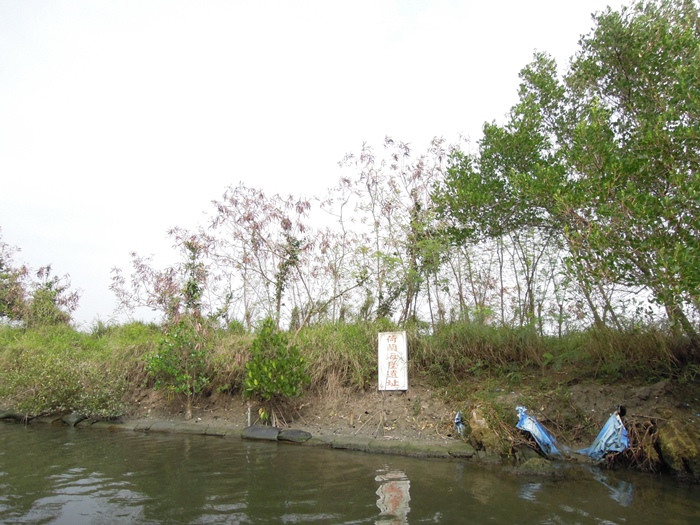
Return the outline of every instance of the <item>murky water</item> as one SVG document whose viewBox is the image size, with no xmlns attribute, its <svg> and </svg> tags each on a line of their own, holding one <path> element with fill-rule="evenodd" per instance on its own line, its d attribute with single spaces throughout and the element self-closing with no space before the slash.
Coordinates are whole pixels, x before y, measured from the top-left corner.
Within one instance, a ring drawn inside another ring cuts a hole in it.
<svg viewBox="0 0 700 525">
<path fill-rule="evenodd" d="M 246 442 L 233 438 L 116 432 L 33 425 L 0 424 L 0 523 L 108 524 L 119 523 L 153 524 L 276 523 L 356 524 L 460 523 L 481 524 L 700 524 L 700 487 L 653 476 L 631 473 L 576 470 L 575 479 L 563 481 L 519 478 L 460 460 L 431 460 L 366 454 L 271 443 Z"/>
</svg>

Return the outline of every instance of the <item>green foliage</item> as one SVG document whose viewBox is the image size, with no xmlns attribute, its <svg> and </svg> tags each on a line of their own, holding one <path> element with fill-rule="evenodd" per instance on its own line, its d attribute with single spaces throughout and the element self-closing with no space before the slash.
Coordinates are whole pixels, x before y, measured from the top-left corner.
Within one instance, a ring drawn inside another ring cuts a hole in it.
<svg viewBox="0 0 700 525">
<path fill-rule="evenodd" d="M 33 290 L 31 294 L 31 299 L 27 302 L 22 320 L 25 326 L 31 328 L 40 326 L 67 325 L 71 319 L 71 313 L 77 308 L 79 297 L 78 292 L 70 290 L 70 283 L 67 276 L 61 278 L 52 274 L 52 269 L 50 265 L 38 269 L 36 273 L 37 281 L 32 284 Z"/>
<path fill-rule="evenodd" d="M 122 375 L 117 373 L 104 375 L 111 370 L 100 367 L 96 367 L 84 360 L 77 360 L 69 352 L 51 353 L 38 349 L 26 349 L 20 356 L 21 362 L 9 372 L 3 386 L 3 395 L 9 395 L 14 401 L 13 405 L 19 411 L 34 415 L 76 412 L 95 417 L 112 417 L 121 414 L 125 408 L 121 398 L 126 391 L 127 384 Z"/>
<path fill-rule="evenodd" d="M 27 327 L 33 327 L 47 325 L 67 324 L 70 319 L 70 315 L 59 308 L 56 303 L 57 291 L 50 286 L 44 286 L 34 291 L 26 313 L 24 317 L 24 321 Z"/>
<path fill-rule="evenodd" d="M 91 328 L 90 334 L 94 339 L 103 341 L 111 349 L 117 351 L 123 348 L 136 347 L 136 346 L 145 348 L 155 345 L 162 335 L 162 330 L 160 326 L 153 323 L 148 324 L 136 321 L 123 324 L 107 324 L 98 320 Z"/>
<path fill-rule="evenodd" d="M 451 221 L 454 240 L 492 238 L 534 229 L 544 237 L 556 237 L 569 251 L 571 278 L 590 291 L 592 281 L 616 283 L 629 287 L 645 287 L 666 311 L 671 325 L 682 328 L 700 350 L 700 338 L 687 312 L 697 308 L 700 286 L 699 212 L 700 178 L 700 150 L 697 139 L 700 129 L 700 35 L 697 3 L 683 0 L 647 0 L 617 12 L 610 9 L 596 15 L 594 30 L 584 38 L 567 74 L 560 80 L 555 62 L 543 53 L 521 71 L 520 98 L 504 125 L 486 124 L 477 155 L 454 153 L 447 178 L 434 195 L 443 217 Z"/>
<path fill-rule="evenodd" d="M 447 377 L 463 377 L 467 375 L 480 376 L 503 376 L 513 372 L 512 367 L 514 363 L 521 367 L 530 367 L 541 363 L 542 355 L 547 339 L 540 336 L 531 328 L 496 327 L 466 322 L 459 322 L 439 326 L 432 336 L 427 336 L 424 344 L 415 346 L 416 350 L 412 357 L 418 368 L 425 368 L 439 371 Z"/>
<path fill-rule="evenodd" d="M 243 322 L 234 319 L 228 322 L 226 328 L 229 333 L 238 335 L 242 335 L 248 333 Z"/>
<path fill-rule="evenodd" d="M 203 326 L 200 319 L 195 316 L 183 316 L 176 322 L 166 328 L 157 351 L 146 358 L 146 370 L 155 380 L 155 389 L 163 388 L 177 394 L 184 394 L 188 400 L 188 406 L 191 410 L 190 401 L 191 397 L 201 393 L 209 383 L 210 379 L 206 373 L 207 366 L 207 356 L 209 352 Z"/>
<path fill-rule="evenodd" d="M 214 331 L 211 338 L 211 351 L 207 357 L 207 372 L 211 380 L 209 387 L 218 393 L 242 391 L 246 374 L 245 364 L 249 356 L 249 351 L 253 337 L 244 330 L 232 329 L 222 329 Z"/>
<path fill-rule="evenodd" d="M 28 329 L 0 325 L 0 406 L 35 415 L 76 411 L 93 417 L 114 417 L 129 411 L 125 399 L 143 386 L 149 373 L 159 372 L 160 387 L 186 395 L 187 386 L 210 388 L 224 394 L 239 391 L 264 401 L 264 413 L 273 421 L 285 397 L 298 396 L 306 383 L 320 393 L 335 394 L 339 386 L 357 389 L 376 388 L 377 332 L 399 329 L 388 321 L 352 324 L 332 323 L 313 325 L 301 329 L 292 347 L 269 319 L 254 335 L 238 335 L 222 330 L 196 335 L 197 324 L 184 323 L 170 327 L 165 336 L 158 326 L 139 323 L 101 327 L 92 334 L 81 333 L 65 325 Z M 498 389 L 513 383 L 542 385 L 541 390 L 573 380 L 589 379 L 611 381 L 655 382 L 666 377 L 685 382 L 697 381 L 699 364 L 690 350 L 689 340 L 660 329 L 643 328 L 625 331 L 593 330 L 569 334 L 561 338 L 539 336 L 536 332 L 468 323 L 443 324 L 434 334 L 426 334 L 416 327 L 407 327 L 410 377 L 427 381 L 462 397 L 478 383 L 484 396 L 501 396 Z M 187 364 L 172 358 L 178 349 L 196 354 Z M 198 382 L 184 379 L 194 368 L 200 373 Z M 198 350 L 193 341 L 206 342 Z M 307 371 L 305 363 L 315 363 Z M 468 395 L 477 400 L 477 392 Z"/>
<path fill-rule="evenodd" d="M 126 410 L 123 398 L 129 387 L 130 367 L 134 365 L 134 360 L 122 359 L 119 352 L 107 348 L 104 342 L 99 341 L 90 335 L 77 332 L 66 326 L 61 325 L 35 330 L 0 327 L 0 397 L 6 405 L 32 416 L 57 413 L 75 412 L 94 417 L 116 417 Z"/>
<path fill-rule="evenodd" d="M 697 239 L 699 233 L 698 208 L 700 158 L 697 137 L 700 130 L 700 91 L 698 87 L 700 42 L 698 4 L 681 0 L 642 1 L 618 13 L 609 10 L 596 17 L 597 26 L 591 34 L 584 38 L 568 79 L 570 96 L 579 101 L 579 110 L 569 112 L 577 127 L 570 131 L 570 158 L 576 160 L 586 176 L 580 180 L 580 197 L 590 200 L 592 195 L 601 195 L 595 209 L 595 220 L 581 232 L 589 243 L 596 270 L 612 275 L 618 282 L 643 284 L 652 291 L 657 302 L 666 308 L 670 321 L 697 339 L 696 331 L 682 310 L 698 300 L 700 256 Z"/>
<path fill-rule="evenodd" d="M 305 369 L 305 361 L 296 345 L 289 345 L 287 337 L 277 329 L 273 320 L 269 318 L 262 322 L 252 343 L 249 360 L 246 364 L 246 375 L 243 393 L 247 396 L 256 396 L 265 401 L 281 398 L 297 397 L 301 394 L 303 386 L 309 383 L 310 379 Z"/>
<path fill-rule="evenodd" d="M 373 382 L 376 382 L 377 366 L 377 332 L 397 330 L 394 324 L 384 318 L 374 322 L 363 321 L 355 323 L 321 323 L 306 327 L 298 333 L 297 340 L 300 348 L 308 362 L 315 363 L 310 372 L 312 383 L 319 390 L 331 392 L 338 387 L 345 386 L 363 390 Z"/>
</svg>

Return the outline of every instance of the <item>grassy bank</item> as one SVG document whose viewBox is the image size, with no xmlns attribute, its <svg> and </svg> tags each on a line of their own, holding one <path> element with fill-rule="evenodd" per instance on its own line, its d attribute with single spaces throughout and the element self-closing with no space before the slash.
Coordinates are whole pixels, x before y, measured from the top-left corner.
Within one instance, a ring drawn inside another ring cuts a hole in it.
<svg viewBox="0 0 700 525">
<path fill-rule="evenodd" d="M 621 381 L 638 384 L 651 383 L 667 378 L 692 383 L 700 374 L 700 363 L 693 360 L 687 342 L 654 329 L 637 330 L 626 333 L 591 331 L 554 338 L 541 337 L 532 331 L 467 324 L 454 324 L 441 327 L 432 335 L 422 334 L 418 327 L 408 327 L 410 377 L 443 389 L 447 396 L 456 399 L 482 397 L 500 389 L 529 388 L 533 396 L 555 393 L 569 382 L 585 380 L 613 384 Z M 146 358 L 157 350 L 163 334 L 158 326 L 132 323 L 108 327 L 100 325 L 90 333 L 81 333 L 64 326 L 30 330 L 0 326 L 0 405 L 31 415 L 73 411 L 99 417 L 112 417 L 128 413 L 130 392 L 154 386 L 146 370 Z M 310 390 L 319 394 L 331 392 L 339 386 L 360 390 L 373 388 L 376 383 L 376 341 L 378 332 L 399 329 L 388 321 L 374 323 L 319 325 L 306 328 L 293 338 L 306 362 L 311 379 Z M 245 367 L 253 335 L 239 331 L 215 330 L 207 338 L 206 371 L 209 381 L 205 392 L 241 396 Z"/>
</svg>

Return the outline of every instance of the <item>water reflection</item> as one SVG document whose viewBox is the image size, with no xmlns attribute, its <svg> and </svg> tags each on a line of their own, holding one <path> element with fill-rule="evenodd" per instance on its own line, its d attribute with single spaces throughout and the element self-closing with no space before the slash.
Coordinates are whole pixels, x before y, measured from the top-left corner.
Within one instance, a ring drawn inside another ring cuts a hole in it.
<svg viewBox="0 0 700 525">
<path fill-rule="evenodd" d="M 114 520 L 125 522 L 143 522 L 143 502 L 147 500 L 142 494 L 130 490 L 129 483 L 116 481 L 97 471 L 90 472 L 83 468 L 70 468 L 59 474 L 45 476 L 50 483 L 50 493 L 32 501 L 23 517 L 16 516 L 18 522 L 37 523 L 46 522 L 50 517 L 51 523 L 71 525 L 84 522 L 108 522 Z"/>
<path fill-rule="evenodd" d="M 571 472 L 561 479 L 531 478 L 511 475 L 498 468 L 481 467 L 462 460 L 436 460 L 374 455 L 212 437 L 103 432 L 91 430 L 0 425 L 0 523 L 69 523 L 73 525 L 102 523 L 138 525 L 232 523 L 255 524 L 331 523 L 341 525 L 443 523 L 544 523 L 592 525 L 644 523 L 700 524 L 700 485 L 680 485 L 664 478 L 571 465 L 562 468 Z"/>
<path fill-rule="evenodd" d="M 624 507 L 629 507 L 633 501 L 633 486 L 631 483 L 624 481 L 620 481 L 616 484 L 612 481 L 609 480 L 608 476 L 604 475 L 602 471 L 591 468 L 594 479 L 604 485 L 609 491 L 610 498 L 617 502 Z"/>
<path fill-rule="evenodd" d="M 377 506 L 380 511 L 380 519 L 374 522 L 377 525 L 404 525 L 409 523 L 407 517 L 410 510 L 410 496 L 409 492 L 410 486 L 410 482 L 406 475 L 403 471 L 397 470 L 382 469 L 377 471 L 375 480 L 381 483 L 376 492 L 378 497 Z"/>
<path fill-rule="evenodd" d="M 519 493 L 519 497 L 525 500 L 533 502 L 537 500 L 536 495 L 542 488 L 542 483 L 526 483 L 520 487 Z"/>
<path fill-rule="evenodd" d="M 610 498 L 625 508 L 632 505 L 634 488 L 631 483 L 624 481 L 613 481 L 598 468 L 591 466 L 586 466 L 591 473 L 593 479 L 600 483 L 608 489 Z M 521 499 L 532 502 L 537 501 L 537 495 L 543 488 L 542 482 L 526 482 L 519 487 L 518 495 Z"/>
</svg>

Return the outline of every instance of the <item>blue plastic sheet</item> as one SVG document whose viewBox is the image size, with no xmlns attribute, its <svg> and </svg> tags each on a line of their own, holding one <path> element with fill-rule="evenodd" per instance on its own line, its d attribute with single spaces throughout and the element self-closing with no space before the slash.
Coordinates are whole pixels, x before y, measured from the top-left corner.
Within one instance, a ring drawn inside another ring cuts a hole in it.
<svg viewBox="0 0 700 525">
<path fill-rule="evenodd" d="M 454 422 L 454 426 L 455 430 L 460 437 L 463 437 L 466 429 L 466 426 L 464 422 L 462 412 L 459 410 L 455 416 Z"/>
<path fill-rule="evenodd" d="M 619 411 L 615 411 L 610 417 L 590 447 L 578 450 L 577 453 L 588 456 L 596 461 L 603 459 L 608 453 L 624 451 L 629 445 L 628 435 L 620 416 Z M 561 456 L 570 452 L 568 447 L 558 444 L 555 437 L 533 416 L 527 414 L 527 408 L 517 405 L 516 409 L 519 415 L 519 420 L 516 427 L 530 433 L 546 456 Z"/>
<path fill-rule="evenodd" d="M 611 415 L 602 429 L 590 447 L 578 450 L 579 454 L 586 455 L 597 461 L 601 460 L 605 455 L 611 452 L 623 452 L 629 445 L 628 435 L 618 412 L 616 411 Z"/>
<path fill-rule="evenodd" d="M 557 444 L 556 439 L 545 427 L 540 424 L 534 416 L 527 414 L 527 409 L 522 406 L 517 406 L 516 409 L 519 415 L 519 420 L 516 427 L 522 430 L 529 432 L 533 437 L 542 451 L 547 456 L 562 456 L 560 449 L 567 451 L 566 447 L 562 447 Z"/>
</svg>

